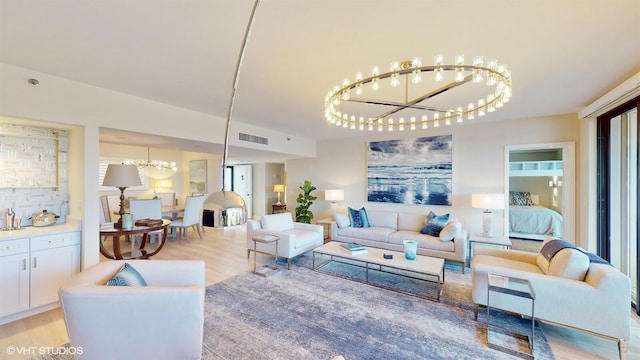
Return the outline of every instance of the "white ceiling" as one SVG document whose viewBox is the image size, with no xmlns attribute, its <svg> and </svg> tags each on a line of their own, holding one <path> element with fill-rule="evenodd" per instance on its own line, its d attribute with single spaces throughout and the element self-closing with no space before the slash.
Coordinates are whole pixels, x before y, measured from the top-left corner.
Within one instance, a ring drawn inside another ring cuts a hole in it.
<svg viewBox="0 0 640 360">
<path fill-rule="evenodd" d="M 329 126 L 323 116 L 323 102 L 327 91 L 359 71 L 367 74 L 376 65 L 385 70 L 390 62 L 420 56 L 426 66 L 437 53 L 450 58 L 460 53 L 469 59 L 476 55 L 496 59 L 510 68 L 513 75 L 513 99 L 503 108 L 480 121 L 505 120 L 574 113 L 640 70 L 640 0 L 546 0 L 528 1 L 505 0 L 261 0 L 242 66 L 233 120 L 319 140 L 359 135 L 352 131 Z M 253 0 L 0 0 L 0 61 L 9 64 L 145 98 L 226 118 L 235 67 Z M 109 131 L 102 136 L 109 141 L 130 141 L 125 134 Z"/>
</svg>

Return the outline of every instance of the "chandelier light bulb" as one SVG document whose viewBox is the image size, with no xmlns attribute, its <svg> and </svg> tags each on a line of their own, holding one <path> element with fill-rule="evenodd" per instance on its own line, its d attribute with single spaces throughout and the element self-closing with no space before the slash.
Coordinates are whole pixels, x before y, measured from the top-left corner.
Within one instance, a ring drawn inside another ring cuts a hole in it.
<svg viewBox="0 0 640 360">
<path fill-rule="evenodd" d="M 464 55 L 457 55 L 455 58 L 455 66 L 456 64 L 455 71 L 455 78 L 456 82 L 462 82 L 464 79 Z"/>
<path fill-rule="evenodd" d="M 443 55 L 439 54 L 434 57 L 434 62 L 435 70 L 434 68 L 435 81 L 438 82 L 442 81 L 444 76 L 443 73 L 443 67 L 442 69 L 443 61 Z"/>
<path fill-rule="evenodd" d="M 416 128 L 416 119 L 415 117 L 411 117 L 410 120 L 410 130 L 415 130 Z"/>
<path fill-rule="evenodd" d="M 473 75 L 473 81 L 474 83 L 478 83 L 482 82 L 483 78 L 482 74 L 482 70 L 477 68 L 474 68 L 472 73 Z M 473 58 L 473 63 L 472 63 L 474 67 L 482 67 L 483 65 L 483 57 L 481 56 L 477 56 Z"/>
<path fill-rule="evenodd" d="M 469 103 L 467 109 L 467 120 L 473 120 L 474 118 L 474 105 L 473 103 Z"/>
<path fill-rule="evenodd" d="M 405 123 L 405 122 L 404 118 L 400 118 L 399 120 L 399 124 L 398 125 L 399 131 L 404 131 Z"/>
<path fill-rule="evenodd" d="M 433 119 L 433 123 L 434 127 L 439 127 L 440 123 L 439 125 L 439 113 L 435 113 Z"/>
<path fill-rule="evenodd" d="M 462 118 L 463 111 L 462 107 L 458 107 L 456 111 L 458 112 L 456 114 L 457 120 L 455 120 L 459 123 L 463 122 L 463 116 Z"/>
<path fill-rule="evenodd" d="M 427 115 L 423 115 L 422 118 L 422 129 L 427 129 L 428 127 L 428 119 Z"/>
</svg>

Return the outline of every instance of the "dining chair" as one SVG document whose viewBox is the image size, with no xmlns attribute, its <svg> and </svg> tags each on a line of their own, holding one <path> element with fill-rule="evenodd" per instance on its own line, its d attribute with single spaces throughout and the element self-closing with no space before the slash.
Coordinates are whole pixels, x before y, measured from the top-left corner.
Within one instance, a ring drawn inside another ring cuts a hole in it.
<svg viewBox="0 0 640 360">
<path fill-rule="evenodd" d="M 200 238 L 203 238 L 200 229 L 201 223 L 202 205 L 205 199 L 205 196 L 186 196 L 184 215 L 182 219 L 173 220 L 169 226 L 171 229 L 177 229 L 180 239 L 183 235 L 187 241 L 188 239 L 188 228 L 192 227 L 196 230 Z"/>
<path fill-rule="evenodd" d="M 162 203 L 161 199 L 133 199 L 129 201 L 129 208 L 133 218 L 134 223 L 140 219 L 162 219 Z M 162 235 L 163 230 L 157 230 L 148 234 L 156 240 L 159 240 Z"/>
<path fill-rule="evenodd" d="M 172 207 L 176 206 L 175 200 L 176 198 L 176 194 L 175 192 L 172 192 L 168 193 L 156 193 L 155 197 L 161 199 L 162 205 L 162 207 L 169 208 L 167 207 Z"/>
</svg>

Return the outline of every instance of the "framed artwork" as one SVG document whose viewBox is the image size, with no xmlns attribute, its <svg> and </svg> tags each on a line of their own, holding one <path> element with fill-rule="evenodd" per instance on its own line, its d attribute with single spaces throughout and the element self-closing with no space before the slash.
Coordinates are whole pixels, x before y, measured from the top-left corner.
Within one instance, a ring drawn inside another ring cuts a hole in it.
<svg viewBox="0 0 640 360">
<path fill-rule="evenodd" d="M 371 202 L 451 206 L 452 162 L 452 135 L 435 136 L 396 140 L 368 142 L 367 157 L 367 200 Z"/>
<path fill-rule="evenodd" d="M 189 179 L 190 193 L 199 193 L 206 194 L 207 192 L 206 186 L 207 180 L 207 164 L 206 160 L 191 160 L 189 164 Z"/>
</svg>

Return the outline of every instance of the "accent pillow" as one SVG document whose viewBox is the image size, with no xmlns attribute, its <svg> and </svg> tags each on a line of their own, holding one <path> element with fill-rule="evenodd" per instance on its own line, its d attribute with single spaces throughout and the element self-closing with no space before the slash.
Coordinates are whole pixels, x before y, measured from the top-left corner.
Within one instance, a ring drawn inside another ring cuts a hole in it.
<svg viewBox="0 0 640 360">
<path fill-rule="evenodd" d="M 335 214 L 335 220 L 338 228 L 342 228 L 347 227 L 350 225 L 350 220 L 348 215 L 346 214 Z"/>
<path fill-rule="evenodd" d="M 454 239 L 461 232 L 462 228 L 462 224 L 458 221 L 449 221 L 445 227 L 440 231 L 439 236 L 441 241 L 444 242 L 450 241 Z"/>
<path fill-rule="evenodd" d="M 532 200 L 530 192 L 524 192 L 510 191 L 510 204 L 516 206 L 533 206 L 534 204 L 533 200 Z"/>
<path fill-rule="evenodd" d="M 355 228 L 366 228 L 370 227 L 366 211 L 364 207 L 358 210 L 348 207 L 348 211 L 351 222 L 351 226 Z"/>
<path fill-rule="evenodd" d="M 439 237 L 442 230 L 447 224 L 449 219 L 449 213 L 442 215 L 438 216 L 431 211 L 427 216 L 425 223 L 420 232 L 423 234 L 431 235 L 432 236 Z"/>
<path fill-rule="evenodd" d="M 116 275 L 105 284 L 108 286 L 147 286 L 146 282 L 137 270 L 127 263 L 126 262 Z"/>
</svg>

